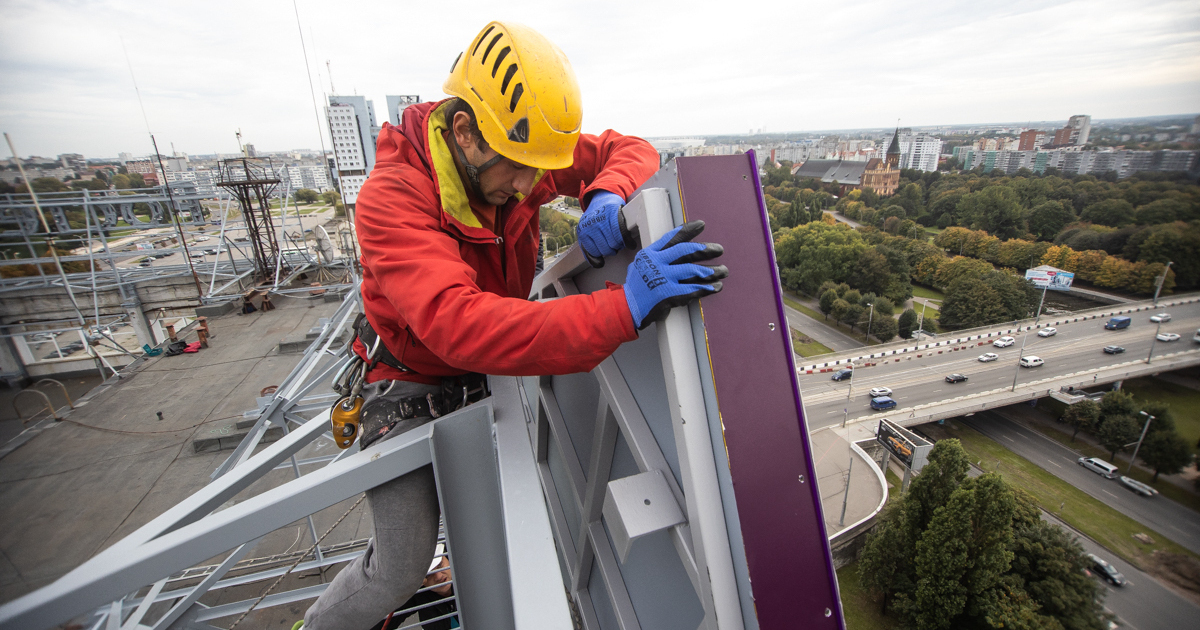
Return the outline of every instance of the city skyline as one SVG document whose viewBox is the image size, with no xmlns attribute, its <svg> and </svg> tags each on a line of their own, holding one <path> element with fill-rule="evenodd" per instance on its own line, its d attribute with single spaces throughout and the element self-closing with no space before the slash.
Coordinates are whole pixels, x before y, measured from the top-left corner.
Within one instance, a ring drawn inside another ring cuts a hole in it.
<svg viewBox="0 0 1200 630">
<path fill-rule="evenodd" d="M 536 1 L 513 6 L 496 16 L 490 6 L 467 2 L 459 13 L 479 18 L 447 20 L 435 7 L 405 7 L 403 23 L 440 23 L 437 29 L 400 29 L 384 18 L 387 5 L 365 2 L 329 6 L 297 1 L 306 47 L 302 51 L 292 3 L 210 5 L 204 13 L 168 6 L 146 11 L 128 1 L 88 4 L 13 2 L 6 6 L 0 57 L 7 89 L 0 97 L 0 128 L 11 133 L 22 155 L 152 153 L 146 127 L 155 132 L 162 153 L 175 149 L 192 154 L 234 153 L 238 128 L 246 141 L 270 152 L 329 143 L 322 115 L 315 115 L 302 53 L 306 51 L 319 109 L 331 92 L 327 59 L 337 95 L 361 95 L 383 106 L 384 94 L 417 94 L 424 100 L 442 99 L 441 83 L 453 58 L 489 18 L 522 20 L 553 39 L 571 59 L 585 99 L 584 132 L 610 129 L 647 137 L 743 134 L 754 128 L 770 132 L 886 128 L 894 126 L 967 125 L 974 121 L 1064 120 L 1072 114 L 1089 113 L 1095 119 L 1187 114 L 1200 100 L 1200 10 L 1194 4 L 1165 0 L 1132 7 L 1116 2 L 1011 3 L 1002 7 L 933 7 L 911 3 L 856 2 L 832 8 L 814 4 L 759 8 L 746 14 L 700 10 L 679 14 L 666 4 L 562 7 Z M 145 120 L 130 77 L 130 65 L 140 87 Z"/>
</svg>

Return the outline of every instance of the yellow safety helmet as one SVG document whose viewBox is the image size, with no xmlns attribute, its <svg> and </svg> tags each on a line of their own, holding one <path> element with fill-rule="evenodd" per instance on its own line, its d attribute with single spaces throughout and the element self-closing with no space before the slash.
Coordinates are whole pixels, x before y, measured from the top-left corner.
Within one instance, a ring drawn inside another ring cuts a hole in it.
<svg viewBox="0 0 1200 630">
<path fill-rule="evenodd" d="M 463 99 L 471 106 L 484 139 L 496 152 L 523 165 L 550 170 L 570 167 L 573 162 L 573 152 L 579 136 L 582 116 L 580 91 L 569 61 L 561 50 L 535 30 L 517 23 L 490 22 L 457 58 L 443 87 L 447 94 Z"/>
</svg>

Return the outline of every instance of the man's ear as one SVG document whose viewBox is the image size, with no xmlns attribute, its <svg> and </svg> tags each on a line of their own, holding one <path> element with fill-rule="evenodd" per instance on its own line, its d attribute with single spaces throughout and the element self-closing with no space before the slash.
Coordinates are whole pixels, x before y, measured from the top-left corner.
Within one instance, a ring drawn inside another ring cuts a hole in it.
<svg viewBox="0 0 1200 630">
<path fill-rule="evenodd" d="M 460 111 L 455 113 L 454 117 L 451 124 L 451 130 L 459 146 L 465 149 L 471 147 L 475 147 L 475 142 L 471 133 L 470 122 L 470 116 L 465 112 Z"/>
</svg>

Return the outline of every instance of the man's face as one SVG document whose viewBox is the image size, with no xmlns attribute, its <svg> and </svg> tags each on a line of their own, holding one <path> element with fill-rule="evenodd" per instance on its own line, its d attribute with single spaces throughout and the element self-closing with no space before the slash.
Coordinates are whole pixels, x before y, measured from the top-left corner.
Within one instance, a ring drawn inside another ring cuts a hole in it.
<svg viewBox="0 0 1200 630">
<path fill-rule="evenodd" d="M 439 559 L 437 568 L 442 569 L 434 573 L 428 574 L 421 587 L 427 587 L 437 584 L 441 584 L 431 589 L 432 592 L 444 597 L 449 595 L 452 589 L 451 576 L 448 560 L 444 556 Z"/>
<path fill-rule="evenodd" d="M 537 169 L 520 164 L 507 158 L 502 159 L 479 175 L 481 189 L 488 204 L 499 206 L 504 204 L 511 197 L 518 192 L 527 196 L 532 190 Z M 471 160 L 477 164 L 482 164 L 496 156 L 496 152 L 489 147 L 484 151 L 475 151 L 479 157 L 478 161 Z"/>
<path fill-rule="evenodd" d="M 479 175 L 480 185 L 485 202 L 491 205 L 502 205 L 518 192 L 527 196 L 533 187 L 537 169 L 527 166 L 506 158 L 501 158 L 497 163 L 487 169 Z M 483 165 L 498 155 L 493 149 L 486 146 L 471 134 L 468 114 L 459 111 L 454 117 L 451 132 L 469 162 L 477 166 Z M 459 165 L 461 175 L 466 172 L 461 170 L 463 165 Z M 460 157 L 455 153 L 456 163 Z M 462 180 L 467 183 L 465 175 Z"/>
</svg>

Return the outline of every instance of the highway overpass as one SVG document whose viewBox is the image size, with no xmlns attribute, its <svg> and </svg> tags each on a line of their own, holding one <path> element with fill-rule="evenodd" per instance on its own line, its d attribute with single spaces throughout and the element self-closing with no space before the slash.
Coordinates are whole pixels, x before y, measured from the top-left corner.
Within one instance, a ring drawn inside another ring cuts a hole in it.
<svg viewBox="0 0 1200 630">
<path fill-rule="evenodd" d="M 1044 317 L 1036 324 L 1033 320 L 942 335 L 919 344 L 909 339 L 869 348 L 829 355 L 822 362 L 798 364 L 798 376 L 809 430 L 845 422 L 872 424 L 884 417 L 904 425 L 914 425 L 1039 398 L 1069 387 L 1088 387 L 1200 364 L 1200 345 L 1191 340 L 1200 326 L 1200 294 L 1161 299 L 1156 309 L 1149 300 L 1100 308 L 1066 316 Z M 881 412 L 871 411 L 869 391 L 873 387 L 890 387 L 899 407 Z M 1148 321 L 1152 313 L 1171 312 L 1173 321 L 1161 325 L 1161 331 L 1180 334 L 1178 342 L 1153 342 L 1153 357 L 1147 362 L 1158 325 Z M 1128 315 L 1134 321 L 1129 328 L 1111 332 L 1102 326 L 1113 315 Z M 1036 355 L 1046 362 L 1035 369 L 1017 367 L 1023 343 L 1025 356 Z M 837 382 L 831 380 L 832 373 L 852 364 L 855 368 L 854 379 Z M 1006 348 L 995 348 L 991 342 L 1005 335 L 1014 336 L 1016 343 Z M 952 384 L 944 379 L 950 373 L 966 374 L 968 381 Z M 1126 348 L 1124 354 L 1104 354 L 1103 347 L 1112 344 Z M 1058 333 L 1050 337 L 1037 337 L 1037 330 L 1054 326 Z M 978 362 L 978 356 L 987 352 L 999 354 L 998 361 Z"/>
</svg>

